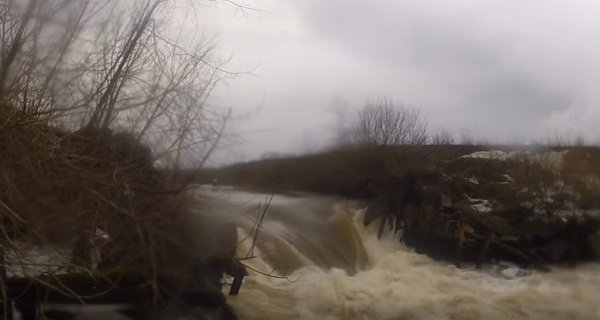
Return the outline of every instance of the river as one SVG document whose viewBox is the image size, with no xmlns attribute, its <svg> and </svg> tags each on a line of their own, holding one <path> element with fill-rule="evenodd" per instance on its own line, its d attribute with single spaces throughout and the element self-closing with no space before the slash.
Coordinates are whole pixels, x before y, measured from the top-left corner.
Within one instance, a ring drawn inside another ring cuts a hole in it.
<svg viewBox="0 0 600 320">
<path fill-rule="evenodd" d="M 205 204 L 215 214 L 225 215 L 238 223 L 238 256 L 248 268 L 249 274 L 244 280 L 239 295 L 228 297 L 228 301 L 242 320 L 262 319 L 600 319 L 600 264 L 586 264 L 571 268 L 554 266 L 549 273 L 521 269 L 514 265 L 501 262 L 478 270 L 472 267 L 460 268 L 448 263 L 437 261 L 403 246 L 398 239 L 399 235 L 389 232 L 378 240 L 376 223 L 366 227 L 361 223 L 365 208 L 360 202 L 313 195 L 276 195 L 269 201 L 270 195 L 242 191 L 213 189 L 205 192 Z M 262 223 L 256 240 L 252 237 L 257 220 Z M 265 213 L 261 222 L 261 213 Z"/>
</svg>

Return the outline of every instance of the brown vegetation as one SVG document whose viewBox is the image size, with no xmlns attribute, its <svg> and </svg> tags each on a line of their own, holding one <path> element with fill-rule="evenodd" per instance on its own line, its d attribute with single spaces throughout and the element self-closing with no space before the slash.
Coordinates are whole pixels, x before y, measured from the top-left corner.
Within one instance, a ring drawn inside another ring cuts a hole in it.
<svg viewBox="0 0 600 320">
<path fill-rule="evenodd" d="M 0 0 L 0 154 L 0 318 L 12 318 L 10 306 L 13 300 L 17 306 L 25 299 L 49 299 L 55 295 L 81 302 L 101 295 L 107 297 L 132 280 L 148 294 L 139 302 L 160 304 L 177 299 L 192 291 L 206 291 L 221 298 L 218 281 L 224 271 L 237 272 L 232 250 L 235 246 L 235 231 L 219 225 L 225 235 L 221 241 L 208 233 L 202 235 L 188 219 L 199 206 L 188 194 L 187 184 L 177 183 L 154 165 L 173 168 L 194 162 L 201 167 L 220 140 L 228 114 L 209 109 L 203 104 L 222 73 L 219 62 L 211 61 L 212 43 L 184 37 L 184 27 L 172 38 L 160 21 L 168 12 L 167 1 L 159 0 L 136 1 L 132 6 L 114 0 L 92 1 L 67 0 L 47 1 L 31 0 L 26 3 Z M 212 224 L 202 230 L 214 229 L 216 224 L 206 219 L 198 224 Z M 113 286 L 98 286 L 96 280 Z"/>
<path fill-rule="evenodd" d="M 407 173 L 430 171 L 433 164 L 456 158 L 463 154 L 477 150 L 476 146 L 371 146 L 367 147 L 338 149 L 318 154 L 294 157 L 264 160 L 237 164 L 218 170 L 203 170 L 201 176 L 206 180 L 197 180 L 197 182 L 211 183 L 215 177 L 220 184 L 243 186 L 262 189 L 272 192 L 282 192 L 292 190 L 298 190 L 328 194 L 333 194 L 363 198 L 373 196 L 376 188 L 381 184 L 395 176 L 401 176 Z"/>
<path fill-rule="evenodd" d="M 418 110 L 404 106 L 399 106 L 388 100 L 383 99 L 376 102 L 367 103 L 358 113 L 358 118 L 354 126 L 350 131 L 351 140 L 354 144 L 364 146 L 387 145 L 419 145 L 427 143 L 427 124 L 422 118 Z"/>
<path fill-rule="evenodd" d="M 526 265 L 540 266 L 546 263 L 583 261 L 600 257 L 600 250 L 596 249 L 600 220 L 596 212 L 600 209 L 598 159 L 598 148 L 571 148 L 535 150 L 504 148 L 508 152 L 496 151 L 497 157 L 463 157 L 477 151 L 484 151 L 488 148 L 472 146 L 381 146 L 340 150 L 294 158 L 266 160 L 235 165 L 223 169 L 205 172 L 205 177 L 218 179 L 219 183 L 266 189 L 271 192 L 298 190 L 363 198 L 369 202 L 365 223 L 369 223 L 380 217 L 402 231 L 404 241 L 418 250 L 438 258 L 479 263 L 492 260 L 503 259 Z"/>
<path fill-rule="evenodd" d="M 221 249 L 197 253 L 202 247 L 194 246 L 203 235 L 197 235 L 187 217 L 198 204 L 192 202 L 180 186 L 169 183 L 160 171 L 153 167 L 150 150 L 127 134 L 114 134 L 109 131 L 62 132 L 39 122 L 32 121 L 24 123 L 7 122 L 0 136 L 0 147 L 4 156 L 0 160 L 0 202 L 2 217 L 1 236 L 4 282 L 11 276 L 27 277 L 35 285 L 49 285 L 41 274 L 93 274 L 97 277 L 105 277 L 118 288 L 120 280 L 135 276 L 154 296 L 155 302 L 164 302 L 164 292 L 184 292 L 217 286 L 222 272 L 231 272 L 235 243 L 235 231 L 227 230 L 234 237 L 225 243 L 214 243 Z M 54 284 L 52 290 L 75 300 L 85 298 L 59 282 Z M 207 235 L 204 241 L 218 241 Z M 66 259 L 44 258 L 62 256 Z M 213 223 L 207 220 L 198 223 Z M 9 293 L 3 290 L 5 298 Z"/>
</svg>

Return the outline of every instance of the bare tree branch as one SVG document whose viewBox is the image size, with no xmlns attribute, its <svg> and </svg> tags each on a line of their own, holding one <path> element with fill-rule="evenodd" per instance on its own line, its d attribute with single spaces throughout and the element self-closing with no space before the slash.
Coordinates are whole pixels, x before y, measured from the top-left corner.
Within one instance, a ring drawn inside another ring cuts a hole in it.
<svg viewBox="0 0 600 320">
<path fill-rule="evenodd" d="M 376 102 L 369 102 L 364 108 L 359 111 L 358 118 L 353 129 L 351 130 L 352 140 L 359 145 L 415 145 L 427 143 L 427 126 L 417 109 L 401 106 L 397 106 L 388 100 L 383 99 Z"/>
</svg>

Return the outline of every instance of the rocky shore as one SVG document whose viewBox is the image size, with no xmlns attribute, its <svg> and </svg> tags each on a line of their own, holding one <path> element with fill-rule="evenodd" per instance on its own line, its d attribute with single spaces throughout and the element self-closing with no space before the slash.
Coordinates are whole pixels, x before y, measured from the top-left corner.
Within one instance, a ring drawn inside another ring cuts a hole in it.
<svg viewBox="0 0 600 320">
<path fill-rule="evenodd" d="M 370 203 L 365 224 L 381 216 L 393 227 L 402 231 L 404 241 L 418 251 L 436 257 L 455 261 L 459 264 L 465 261 L 481 264 L 490 261 L 507 260 L 527 266 L 540 267 L 550 263 L 575 263 L 600 258 L 600 203 L 598 197 L 600 181 L 591 168 L 585 175 L 574 173 L 570 166 L 585 166 L 581 159 L 592 159 L 598 155 L 589 150 L 572 150 L 537 152 L 507 152 L 494 150 L 470 153 L 438 164 L 428 172 L 412 173 L 392 178 L 384 184 L 374 185 L 371 192 L 374 198 Z"/>
</svg>

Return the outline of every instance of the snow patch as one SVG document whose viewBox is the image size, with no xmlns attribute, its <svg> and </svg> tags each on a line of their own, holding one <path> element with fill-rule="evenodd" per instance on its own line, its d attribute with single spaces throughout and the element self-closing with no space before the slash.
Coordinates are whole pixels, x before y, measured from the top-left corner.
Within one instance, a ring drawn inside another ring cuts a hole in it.
<svg viewBox="0 0 600 320">
<path fill-rule="evenodd" d="M 487 159 L 505 161 L 510 159 L 525 160 L 533 162 L 538 162 L 543 168 L 557 173 L 562 168 L 564 157 L 570 150 L 558 151 L 537 152 L 525 151 L 513 151 L 507 152 L 500 150 L 487 150 L 485 151 L 477 151 L 467 155 L 464 155 L 460 158 L 483 159 Z"/>
<path fill-rule="evenodd" d="M 478 179 L 475 177 L 470 177 L 466 180 L 469 182 L 473 184 L 474 184 L 478 185 L 479 183 Z"/>
<path fill-rule="evenodd" d="M 468 199 L 471 203 L 471 208 L 475 210 L 480 213 L 490 213 L 492 210 L 492 205 L 489 200 L 483 199 L 481 199 L 471 198 L 467 196 Z"/>
<path fill-rule="evenodd" d="M 501 160 L 503 161 L 508 159 L 512 156 L 508 153 L 500 150 L 489 150 L 487 151 L 477 151 L 467 155 L 462 156 L 461 158 L 486 159 Z"/>
</svg>

